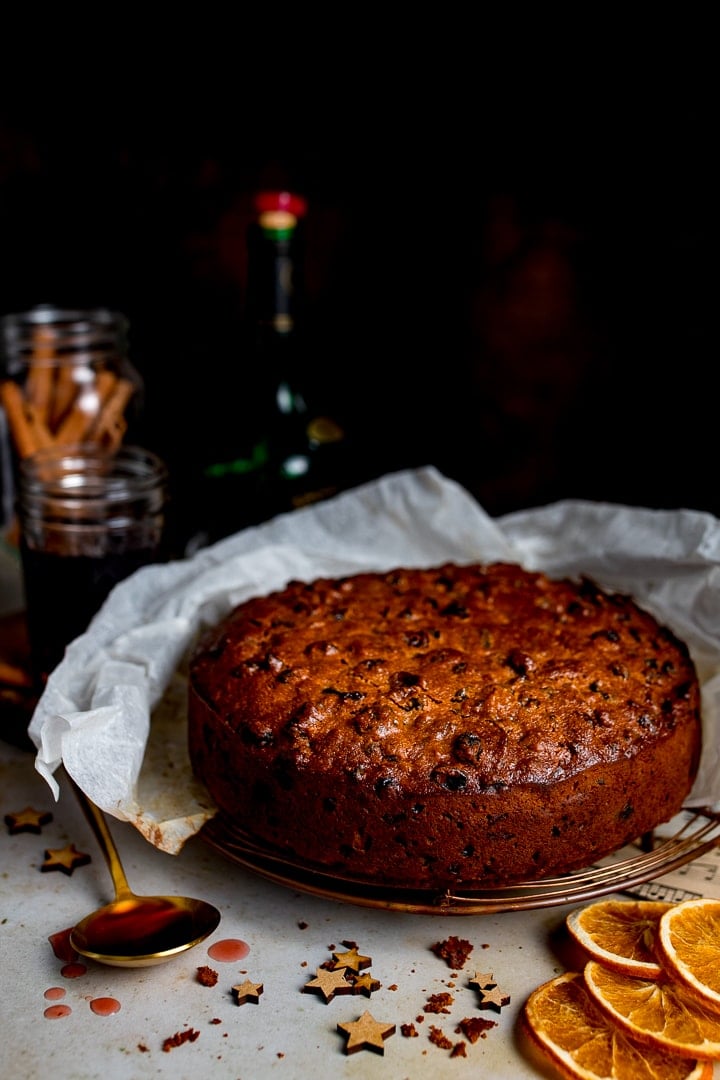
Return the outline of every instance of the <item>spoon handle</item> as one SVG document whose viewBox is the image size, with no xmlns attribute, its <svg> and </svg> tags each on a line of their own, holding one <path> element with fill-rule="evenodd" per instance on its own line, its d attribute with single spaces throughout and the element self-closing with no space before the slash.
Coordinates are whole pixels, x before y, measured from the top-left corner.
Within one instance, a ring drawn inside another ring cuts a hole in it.
<svg viewBox="0 0 720 1080">
<path fill-rule="evenodd" d="M 130 888 L 113 838 L 104 815 L 101 811 L 89 798 L 68 773 L 64 770 L 68 781 L 74 792 L 86 818 L 91 827 L 105 859 L 111 875 L 116 894 L 116 900 L 135 895 Z"/>
</svg>

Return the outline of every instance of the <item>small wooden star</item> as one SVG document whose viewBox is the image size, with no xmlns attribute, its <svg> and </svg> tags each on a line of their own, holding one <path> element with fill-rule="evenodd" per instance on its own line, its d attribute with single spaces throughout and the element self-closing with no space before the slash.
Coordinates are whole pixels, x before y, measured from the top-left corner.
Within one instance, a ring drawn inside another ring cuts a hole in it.
<svg viewBox="0 0 720 1080">
<path fill-rule="evenodd" d="M 476 972 L 473 977 L 469 980 L 469 986 L 476 989 L 482 993 L 484 990 L 497 985 L 492 972 L 482 973 L 484 972 Z"/>
<path fill-rule="evenodd" d="M 327 1003 L 336 995 L 354 993 L 354 986 L 345 977 L 345 969 L 331 971 L 318 967 L 316 971 L 316 977 L 307 982 L 303 987 L 303 992 L 312 992 L 319 991 Z"/>
<path fill-rule="evenodd" d="M 357 947 L 354 947 L 345 952 L 333 952 L 333 958 L 335 962 L 332 968 L 347 968 L 354 972 L 358 972 L 362 969 L 369 967 L 372 961 L 370 957 L 359 954 Z"/>
<path fill-rule="evenodd" d="M 61 849 L 46 849 L 45 854 L 45 861 L 40 868 L 42 872 L 58 870 L 68 875 L 72 874 L 75 868 L 91 863 L 91 856 L 79 851 L 73 843 Z"/>
<path fill-rule="evenodd" d="M 381 983 L 372 977 L 370 973 L 366 972 L 365 974 L 356 976 L 353 981 L 352 986 L 352 990 L 353 994 L 363 993 L 369 998 L 373 992 L 381 988 Z"/>
<path fill-rule="evenodd" d="M 492 1007 L 499 1012 L 502 1007 L 510 1003 L 510 996 L 505 994 L 496 986 L 491 989 L 481 991 L 481 999 L 479 1005 L 480 1008 Z"/>
<path fill-rule="evenodd" d="M 257 1004 L 259 1003 L 259 997 L 263 992 L 264 988 L 262 983 L 254 983 L 247 979 L 243 983 L 231 987 L 235 996 L 237 1006 L 250 1002 Z"/>
<path fill-rule="evenodd" d="M 38 811 L 29 806 L 19 812 L 6 814 L 4 820 L 10 834 L 15 834 L 25 832 L 40 834 L 42 826 L 52 821 L 53 815 L 46 811 Z"/>
<path fill-rule="evenodd" d="M 337 1023 L 337 1029 L 347 1036 L 346 1051 L 348 1055 L 364 1049 L 372 1050 L 380 1054 L 384 1054 L 384 1040 L 396 1033 L 396 1024 L 388 1024 L 376 1021 L 369 1011 L 365 1011 L 355 1022 Z"/>
</svg>

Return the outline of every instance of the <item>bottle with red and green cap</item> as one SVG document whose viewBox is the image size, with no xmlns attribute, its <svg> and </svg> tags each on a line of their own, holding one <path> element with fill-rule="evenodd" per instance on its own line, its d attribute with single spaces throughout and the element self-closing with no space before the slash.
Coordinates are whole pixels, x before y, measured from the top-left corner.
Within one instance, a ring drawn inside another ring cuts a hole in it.
<svg viewBox="0 0 720 1080">
<path fill-rule="evenodd" d="M 255 214 L 247 234 L 248 272 L 242 352 L 242 381 L 237 385 L 238 423 L 234 431 L 218 432 L 214 455 L 203 468 L 201 503 L 195 508 L 200 531 L 192 542 L 193 546 L 214 541 L 246 527 L 331 496 L 354 483 L 354 468 L 346 425 L 324 407 L 333 387 L 317 385 L 318 366 L 312 336 L 307 333 L 304 278 L 304 219 L 308 209 L 305 197 L 290 191 L 261 191 L 254 197 Z"/>
</svg>

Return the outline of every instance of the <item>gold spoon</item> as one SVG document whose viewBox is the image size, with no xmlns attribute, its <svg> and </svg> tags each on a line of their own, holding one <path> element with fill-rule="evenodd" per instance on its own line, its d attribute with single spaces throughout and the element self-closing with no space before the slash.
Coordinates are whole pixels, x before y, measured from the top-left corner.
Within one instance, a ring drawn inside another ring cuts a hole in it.
<svg viewBox="0 0 720 1080">
<path fill-rule="evenodd" d="M 162 963 L 193 947 L 209 936 L 220 923 L 221 914 L 213 905 L 201 900 L 180 896 L 137 896 L 130 889 L 113 839 L 104 816 L 72 779 L 68 777 L 108 865 L 115 890 L 115 900 L 86 916 L 72 930 L 69 936 L 70 945 L 79 954 L 104 964 L 126 967 L 143 967 Z"/>
</svg>

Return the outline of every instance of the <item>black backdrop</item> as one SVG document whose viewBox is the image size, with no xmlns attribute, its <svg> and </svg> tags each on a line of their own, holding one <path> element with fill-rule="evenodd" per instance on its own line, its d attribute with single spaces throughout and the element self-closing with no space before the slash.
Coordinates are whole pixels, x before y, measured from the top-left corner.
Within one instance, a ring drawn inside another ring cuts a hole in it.
<svg viewBox="0 0 720 1080">
<path fill-rule="evenodd" d="M 530 68 L 494 66 L 492 79 L 473 69 L 452 81 L 428 60 L 420 82 L 397 81 L 380 94 L 371 63 L 351 88 L 328 75 L 313 91 L 301 82 L 279 88 L 276 69 L 239 87 L 233 70 L 214 80 L 212 56 L 201 70 L 191 63 L 141 84 L 131 56 L 120 69 L 96 53 L 92 68 L 38 85 L 26 66 L 0 99 L 0 314 L 43 302 L 117 307 L 131 318 L 131 356 L 146 382 L 145 441 L 166 456 L 179 486 L 196 446 L 243 393 L 242 358 L 236 345 L 245 285 L 244 232 L 253 191 L 262 185 L 293 185 L 309 197 L 307 277 L 315 351 L 309 376 L 367 442 L 367 475 L 430 462 L 466 485 L 492 514 L 567 497 L 720 511 L 715 473 L 717 423 L 712 390 L 715 353 L 712 126 L 703 63 L 666 64 L 619 87 L 613 64 L 600 63 L 581 81 L 584 57 L 560 75 L 543 53 Z"/>
</svg>

